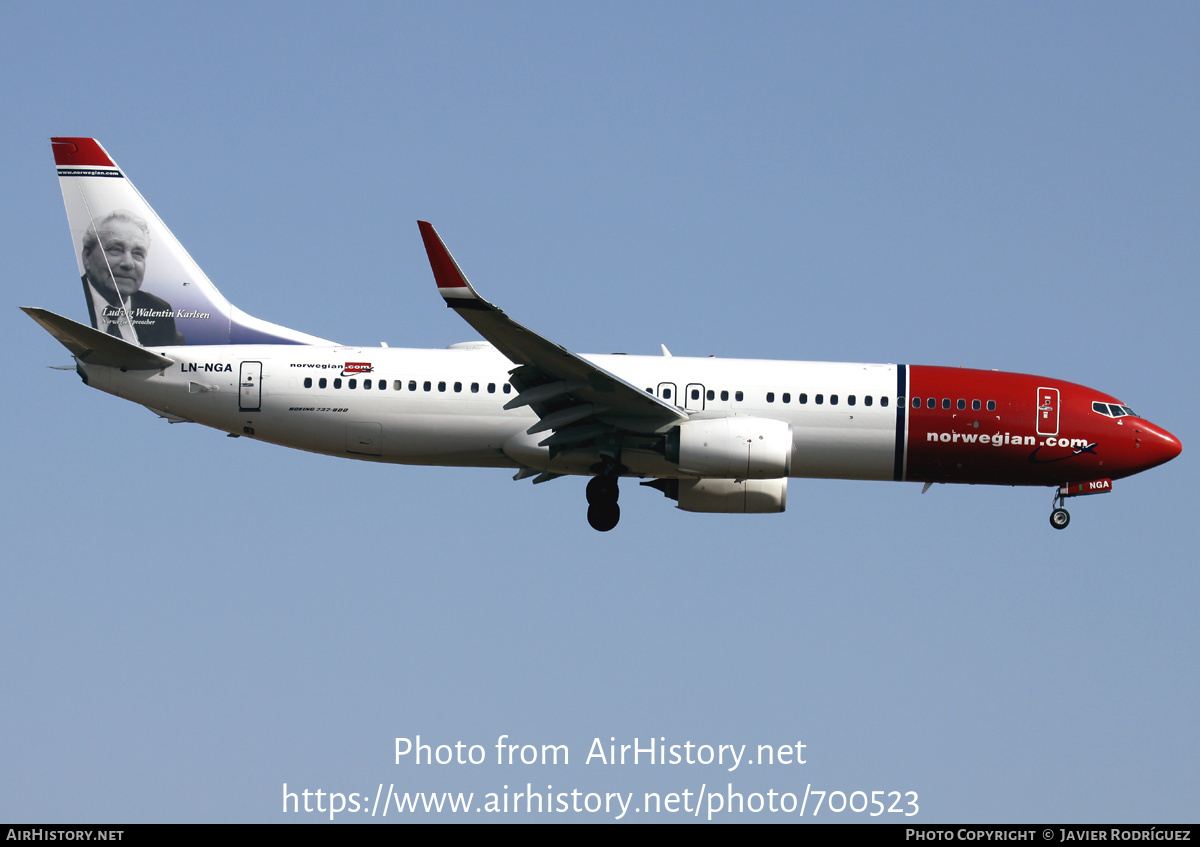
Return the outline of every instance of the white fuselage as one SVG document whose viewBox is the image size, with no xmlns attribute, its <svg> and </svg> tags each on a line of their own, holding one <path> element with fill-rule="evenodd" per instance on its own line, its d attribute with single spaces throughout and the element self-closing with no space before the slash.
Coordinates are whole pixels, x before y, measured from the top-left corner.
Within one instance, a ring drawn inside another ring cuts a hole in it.
<svg viewBox="0 0 1200 847">
<path fill-rule="evenodd" d="M 550 459 L 550 451 L 536 445 L 549 433 L 525 434 L 539 419 L 529 407 L 502 408 L 517 395 L 507 381 L 514 364 L 484 342 L 443 349 L 374 348 L 288 345 L 237 345 L 158 348 L 176 363 L 162 371 L 128 371 L 82 365 L 90 385 L 176 418 L 298 449 L 365 460 L 422 465 L 528 468 L 565 473 L 589 473 L 590 459 L 567 452 Z M 616 355 L 586 355 L 590 362 L 687 411 L 693 418 L 743 416 L 781 420 L 793 426 L 792 477 L 892 480 L 896 440 L 897 369 L 895 365 Z M 635 476 L 686 476 L 656 453 L 627 450 L 621 459 Z"/>
</svg>

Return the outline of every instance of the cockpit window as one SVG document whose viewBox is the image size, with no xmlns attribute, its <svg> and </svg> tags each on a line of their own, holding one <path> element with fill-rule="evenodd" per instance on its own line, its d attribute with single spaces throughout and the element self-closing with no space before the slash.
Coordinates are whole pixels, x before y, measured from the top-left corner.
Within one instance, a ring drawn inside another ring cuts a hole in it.
<svg viewBox="0 0 1200 847">
<path fill-rule="evenodd" d="M 1096 401 L 1092 403 L 1093 411 L 1106 416 L 1117 418 L 1128 416 L 1136 416 L 1136 414 L 1130 407 L 1122 405 Z"/>
</svg>

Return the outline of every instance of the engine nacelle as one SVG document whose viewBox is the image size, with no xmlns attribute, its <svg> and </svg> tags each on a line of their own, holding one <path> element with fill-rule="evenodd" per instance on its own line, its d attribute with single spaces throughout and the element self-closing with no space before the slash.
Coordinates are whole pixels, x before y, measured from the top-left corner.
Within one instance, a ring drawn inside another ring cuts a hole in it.
<svg viewBox="0 0 1200 847">
<path fill-rule="evenodd" d="M 782 513 L 786 507 L 788 479 L 781 478 L 765 480 L 701 479 L 661 479 L 645 483 L 662 491 L 668 497 L 677 501 L 677 508 L 685 511 L 713 513 Z"/>
<path fill-rule="evenodd" d="M 666 457 L 681 473 L 728 479 L 777 479 L 789 476 L 793 448 L 791 424 L 777 420 L 737 416 L 724 418 L 691 420 L 682 423 L 668 434 Z"/>
</svg>

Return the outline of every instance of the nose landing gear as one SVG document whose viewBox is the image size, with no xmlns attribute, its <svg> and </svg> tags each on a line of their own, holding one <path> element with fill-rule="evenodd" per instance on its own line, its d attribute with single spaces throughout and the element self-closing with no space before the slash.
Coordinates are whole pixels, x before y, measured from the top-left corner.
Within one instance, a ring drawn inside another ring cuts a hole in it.
<svg viewBox="0 0 1200 847">
<path fill-rule="evenodd" d="M 618 504 L 619 492 L 617 475 L 602 474 L 594 477 L 587 483 L 586 496 L 589 505 L 587 515 L 589 524 L 597 531 L 606 532 L 614 528 L 620 520 L 620 509 Z"/>
<path fill-rule="evenodd" d="M 1064 507 L 1066 498 L 1093 494 L 1106 493 L 1112 490 L 1112 480 L 1107 478 L 1080 483 L 1069 483 L 1059 486 L 1056 492 L 1053 509 L 1049 519 L 1052 527 L 1060 530 L 1066 528 L 1070 521 L 1070 515 Z"/>
<path fill-rule="evenodd" d="M 1067 494 L 1063 489 L 1067 486 L 1063 486 L 1056 490 L 1056 494 L 1053 503 L 1053 508 L 1049 519 L 1051 526 L 1058 530 L 1065 529 L 1068 525 L 1070 521 L 1070 516 L 1068 511 L 1064 507 Z"/>
</svg>

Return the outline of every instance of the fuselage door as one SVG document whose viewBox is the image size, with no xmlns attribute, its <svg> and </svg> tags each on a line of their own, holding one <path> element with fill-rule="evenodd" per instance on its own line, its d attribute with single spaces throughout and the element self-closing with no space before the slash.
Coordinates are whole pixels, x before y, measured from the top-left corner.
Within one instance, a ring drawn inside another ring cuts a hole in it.
<svg viewBox="0 0 1200 847">
<path fill-rule="evenodd" d="M 680 400 L 677 395 L 678 394 L 675 383 L 670 382 L 663 382 L 658 384 L 657 393 L 659 398 L 675 405 L 680 405 Z"/>
<path fill-rule="evenodd" d="M 1037 435 L 1057 435 L 1059 428 L 1060 406 L 1060 394 L 1057 388 L 1039 387 L 1037 391 Z"/>
<path fill-rule="evenodd" d="M 705 408 L 705 389 L 702 384 L 692 383 L 687 386 L 684 393 L 683 404 L 683 408 L 687 411 L 703 411 Z"/>
<path fill-rule="evenodd" d="M 239 387 L 239 411 L 261 411 L 261 392 L 262 362 L 242 362 L 240 366 Z"/>
</svg>

